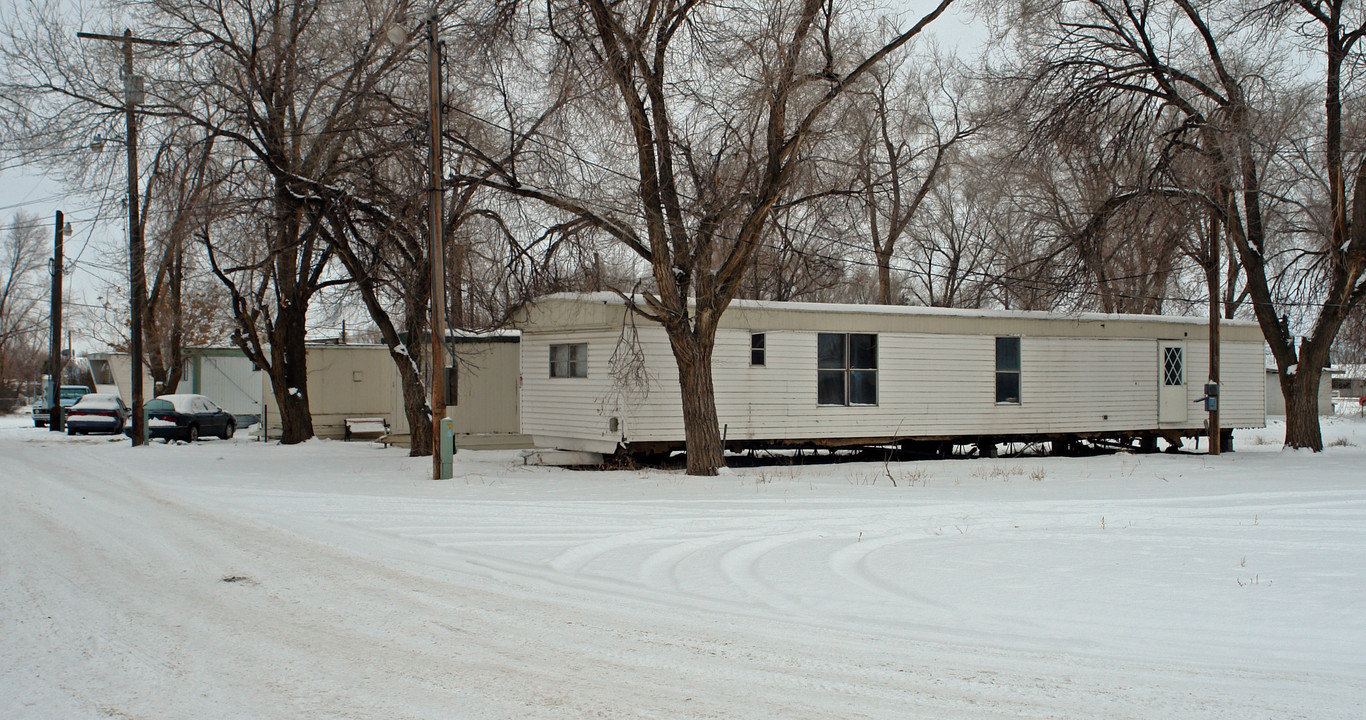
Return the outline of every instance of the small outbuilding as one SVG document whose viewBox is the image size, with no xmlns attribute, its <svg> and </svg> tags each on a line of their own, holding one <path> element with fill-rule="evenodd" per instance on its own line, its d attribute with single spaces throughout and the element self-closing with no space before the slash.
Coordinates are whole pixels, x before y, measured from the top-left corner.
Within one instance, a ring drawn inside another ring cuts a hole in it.
<svg viewBox="0 0 1366 720">
<path fill-rule="evenodd" d="M 1280 383 L 1278 370 L 1272 365 L 1265 368 L 1265 380 L 1266 384 L 1265 395 L 1266 400 L 1265 411 L 1268 416 L 1286 414 L 1286 408 L 1284 396 Z M 1323 416 L 1330 416 L 1335 414 L 1335 388 L 1338 382 L 1337 376 L 1340 372 L 1335 369 L 1325 368 L 1321 373 L 1318 395 L 1318 415 Z"/>
<path fill-rule="evenodd" d="M 410 436 L 400 376 L 386 345 L 370 344 L 310 343 L 307 348 L 309 402 L 315 434 L 321 438 L 346 439 L 349 420 L 387 427 L 387 441 L 407 445 Z M 531 440 L 519 434 L 518 376 L 519 366 L 519 336 L 515 333 L 490 334 L 452 335 L 449 342 L 453 372 L 449 373 L 447 416 L 453 420 L 457 447 L 469 449 L 528 448 Z M 278 407 L 271 391 L 269 376 L 259 372 L 268 438 L 278 438 L 281 432 Z"/>
<path fill-rule="evenodd" d="M 994 448 L 996 442 L 1107 440 L 1153 447 L 1159 437 L 1173 444 L 1206 434 L 1203 404 L 1208 363 L 1208 324 L 1205 318 L 964 310 L 914 307 L 734 301 L 721 320 L 713 360 L 716 405 L 727 449 L 806 446 L 833 447 L 884 444 L 942 448 L 959 442 Z M 664 328 L 633 313 L 624 299 L 611 293 L 549 295 L 523 308 L 516 321 L 521 331 L 521 429 L 538 447 L 599 453 L 656 453 L 684 447 L 684 435 L 677 369 Z M 1265 424 L 1264 342 L 1255 322 L 1224 321 L 1221 331 L 1221 428 L 1260 428 Z"/>
</svg>

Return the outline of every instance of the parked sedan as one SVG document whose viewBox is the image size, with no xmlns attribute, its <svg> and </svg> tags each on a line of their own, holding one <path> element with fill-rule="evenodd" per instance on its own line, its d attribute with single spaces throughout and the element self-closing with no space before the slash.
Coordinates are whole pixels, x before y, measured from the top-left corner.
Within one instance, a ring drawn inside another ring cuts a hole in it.
<svg viewBox="0 0 1366 720">
<path fill-rule="evenodd" d="M 177 439 L 192 442 L 206 436 L 228 439 L 235 433 L 236 423 L 233 415 L 223 410 L 205 396 L 194 394 L 175 394 L 160 396 L 144 404 L 148 419 L 147 429 L 149 438 Z"/>
<path fill-rule="evenodd" d="M 82 385 L 61 385 L 59 391 L 59 400 L 60 406 L 69 410 L 81 397 L 92 392 L 90 387 Z M 38 403 L 33 407 L 32 416 L 35 427 L 47 427 L 50 421 L 50 409 L 44 405 L 45 399 L 39 399 Z"/>
<path fill-rule="evenodd" d="M 66 410 L 65 424 L 67 433 L 71 435 L 100 432 L 104 433 L 117 434 L 123 431 L 130 412 L 119 396 L 114 394 L 90 393 L 82 396 L 70 407 Z"/>
</svg>

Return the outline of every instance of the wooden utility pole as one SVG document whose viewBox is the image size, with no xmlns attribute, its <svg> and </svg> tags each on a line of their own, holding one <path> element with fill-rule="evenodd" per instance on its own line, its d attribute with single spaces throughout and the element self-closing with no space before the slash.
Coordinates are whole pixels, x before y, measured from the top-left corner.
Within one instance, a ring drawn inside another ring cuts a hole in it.
<svg viewBox="0 0 1366 720">
<path fill-rule="evenodd" d="M 1208 274 L 1210 298 L 1209 307 L 1210 322 L 1209 333 L 1209 383 L 1218 388 L 1220 376 L 1220 282 L 1219 221 L 1217 213 L 1211 212 L 1211 219 L 1209 235 L 1209 257 L 1210 269 Z M 1216 396 L 1214 408 L 1208 412 L 1209 438 L 1209 455 L 1219 455 L 1222 449 L 1219 407 L 1217 403 L 1221 400 Z"/>
<path fill-rule="evenodd" d="M 433 479 L 442 479 L 441 421 L 446 415 L 445 377 L 446 373 L 445 271 L 443 162 L 442 155 L 442 125 L 443 103 L 441 83 L 441 44 L 438 39 L 438 15 L 432 12 L 427 21 L 427 37 L 429 68 L 429 221 L 431 280 L 431 331 L 432 337 L 431 366 L 432 445 Z"/>
<path fill-rule="evenodd" d="M 133 74 L 133 44 L 163 47 L 178 46 L 176 42 L 133 37 L 130 29 L 125 29 L 122 36 L 87 33 L 76 33 L 79 38 L 123 43 L 123 58 L 124 106 L 127 125 L 125 143 L 127 152 L 130 291 L 130 325 L 132 446 L 146 445 L 147 432 L 143 392 L 143 369 L 144 363 L 142 324 L 146 292 L 144 260 L 145 246 L 140 219 L 137 156 L 137 124 L 136 107 L 143 102 L 144 91 L 141 77 Z"/>
<path fill-rule="evenodd" d="M 65 224 L 63 211 L 58 210 L 55 214 L 54 254 L 51 267 L 50 326 L 51 336 L 50 340 L 49 373 L 51 392 L 48 402 L 48 427 L 50 431 L 59 432 L 64 430 L 64 416 L 60 402 L 61 377 L 63 366 L 61 355 L 62 314 L 64 255 L 63 245 Z"/>
</svg>

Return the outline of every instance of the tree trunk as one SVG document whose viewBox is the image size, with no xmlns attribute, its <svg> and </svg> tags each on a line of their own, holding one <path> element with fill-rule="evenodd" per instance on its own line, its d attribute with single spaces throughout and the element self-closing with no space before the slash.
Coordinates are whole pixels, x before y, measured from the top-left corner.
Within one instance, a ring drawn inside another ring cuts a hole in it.
<svg viewBox="0 0 1366 720">
<path fill-rule="evenodd" d="M 724 464 L 724 450 L 716 408 L 711 361 L 714 344 L 712 340 L 699 337 L 689 332 L 670 329 L 669 334 L 679 372 L 686 447 L 687 475 L 715 476 Z"/>
<path fill-rule="evenodd" d="M 413 345 L 421 338 L 430 338 L 431 325 L 427 311 L 430 297 L 430 285 L 426 280 L 430 275 L 430 259 L 425 257 L 415 265 L 411 279 L 415 280 L 406 289 L 404 296 L 404 327 L 407 338 L 407 368 L 400 367 L 400 374 L 403 385 L 406 415 L 408 419 L 410 435 L 410 456 L 427 456 L 437 452 L 432 416 L 431 395 L 428 384 L 424 377 L 420 361 L 430 366 L 430 350 L 414 355 Z"/>
<path fill-rule="evenodd" d="M 877 270 L 879 287 L 879 303 L 885 305 L 893 305 L 891 270 L 891 251 L 879 248 L 876 253 Z"/>
<path fill-rule="evenodd" d="M 431 408 L 426 385 L 416 359 L 411 354 L 413 341 L 426 332 L 425 308 L 429 294 L 422 280 L 429 276 L 429 267 L 424 260 L 410 278 L 416 278 L 417 282 L 401 289 L 404 300 L 405 327 L 409 343 L 405 345 L 391 315 L 380 298 L 372 270 L 360 258 L 353 249 L 347 224 L 334 218 L 335 233 L 329 241 L 353 278 L 370 317 L 378 329 L 399 374 L 404 401 L 404 413 L 408 423 L 410 440 L 410 457 L 429 456 L 433 451 Z"/>
<path fill-rule="evenodd" d="M 390 350 L 398 369 L 404 396 L 404 411 L 408 422 L 410 438 L 410 457 L 430 456 L 434 451 L 432 431 L 431 409 L 427 399 L 427 388 L 417 367 L 410 356 Z"/>
<path fill-rule="evenodd" d="M 1292 448 L 1308 449 L 1318 452 L 1322 451 L 1323 444 L 1318 414 L 1319 410 L 1318 393 L 1321 376 L 1321 369 L 1312 365 L 1307 367 L 1302 363 L 1293 375 L 1280 374 L 1280 382 L 1286 405 L 1286 432 L 1284 446 Z"/>
<path fill-rule="evenodd" d="M 281 443 L 286 445 L 301 443 L 315 436 L 308 399 L 306 330 L 304 314 L 291 308 L 281 308 L 271 340 L 272 361 L 269 368 L 272 388 L 279 409 L 281 424 Z"/>
</svg>

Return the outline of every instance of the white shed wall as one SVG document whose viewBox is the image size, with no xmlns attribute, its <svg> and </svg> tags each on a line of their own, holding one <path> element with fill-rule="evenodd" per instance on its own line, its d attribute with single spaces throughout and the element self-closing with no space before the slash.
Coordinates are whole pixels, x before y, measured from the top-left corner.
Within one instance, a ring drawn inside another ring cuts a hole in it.
<svg viewBox="0 0 1366 720">
<path fill-rule="evenodd" d="M 224 355 L 205 355 L 193 357 L 190 362 L 192 376 L 186 380 L 193 392 L 207 396 L 225 410 L 236 415 L 260 415 L 262 411 L 262 372 L 254 369 L 252 363 L 240 353 L 234 356 Z M 182 388 L 187 386 L 183 381 Z"/>
<path fill-rule="evenodd" d="M 1286 411 L 1284 397 L 1280 386 L 1278 372 L 1274 369 L 1266 368 L 1265 373 L 1265 414 L 1270 415 L 1284 415 Z M 1324 416 L 1330 416 L 1335 414 L 1335 406 L 1333 402 L 1332 375 L 1326 369 L 1321 376 L 1318 395 L 1319 415 Z"/>
</svg>

